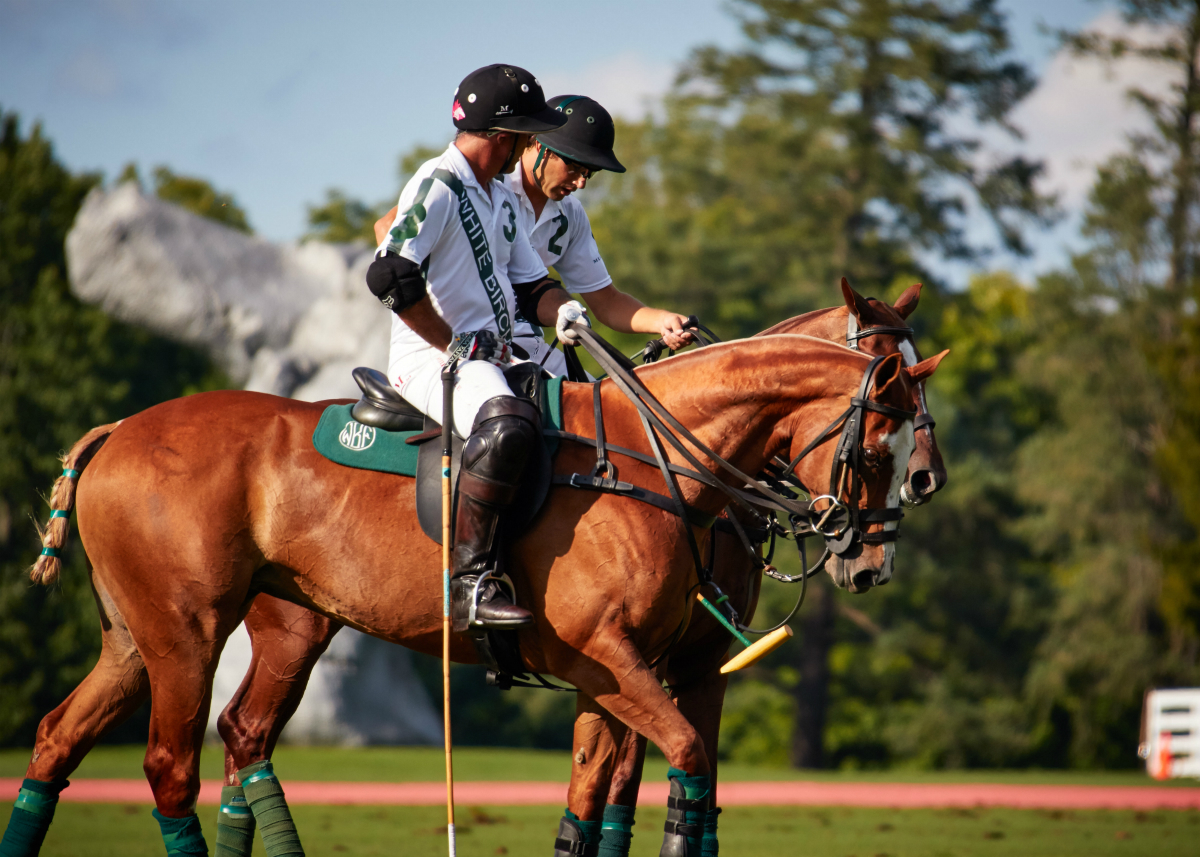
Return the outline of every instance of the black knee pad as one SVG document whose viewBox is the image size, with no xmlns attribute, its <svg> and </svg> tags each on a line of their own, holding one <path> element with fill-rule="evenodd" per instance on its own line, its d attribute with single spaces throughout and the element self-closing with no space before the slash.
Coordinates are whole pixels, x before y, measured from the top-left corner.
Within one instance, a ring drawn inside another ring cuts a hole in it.
<svg viewBox="0 0 1200 857">
<path fill-rule="evenodd" d="M 540 431 L 540 415 L 532 402 L 514 397 L 502 396 L 488 400 L 479 410 L 470 436 L 463 447 L 462 466 L 478 476 L 501 483 L 514 484 L 519 480 Z"/>
</svg>

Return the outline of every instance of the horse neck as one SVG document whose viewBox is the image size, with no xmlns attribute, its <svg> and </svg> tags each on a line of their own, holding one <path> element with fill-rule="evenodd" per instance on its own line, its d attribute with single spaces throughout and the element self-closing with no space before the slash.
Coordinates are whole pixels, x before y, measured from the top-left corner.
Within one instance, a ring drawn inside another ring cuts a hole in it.
<svg viewBox="0 0 1200 857">
<path fill-rule="evenodd" d="M 867 359 L 836 344 L 804 336 L 771 336 L 714 345 L 637 370 L 637 376 L 658 401 L 704 444 L 747 474 L 758 473 L 772 455 L 784 450 L 794 434 L 813 434 L 836 416 L 860 379 Z M 646 435 L 634 407 L 611 380 L 603 382 L 602 395 L 606 436 L 610 443 L 650 452 Z M 591 390 L 585 385 L 565 385 L 564 390 L 564 415 L 568 431 L 594 437 Z M 704 506 L 697 486 L 687 486 L 697 505 Z M 693 454 L 710 469 L 716 469 L 706 456 L 693 448 Z M 668 448 L 672 462 L 687 465 L 680 455 Z"/>
<path fill-rule="evenodd" d="M 790 334 L 807 335 L 845 345 L 847 329 L 848 310 L 844 305 L 809 312 L 783 321 L 763 332 L 759 336 Z"/>
</svg>

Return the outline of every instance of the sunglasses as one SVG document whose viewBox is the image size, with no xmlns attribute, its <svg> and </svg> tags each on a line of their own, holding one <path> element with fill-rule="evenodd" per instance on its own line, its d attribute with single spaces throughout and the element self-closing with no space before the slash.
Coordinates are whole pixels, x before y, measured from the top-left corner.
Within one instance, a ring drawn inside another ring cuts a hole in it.
<svg viewBox="0 0 1200 857">
<path fill-rule="evenodd" d="M 572 160 L 566 158 L 554 151 L 555 156 L 563 163 L 567 170 L 568 174 L 577 178 L 590 179 L 597 170 L 590 168 Z"/>
</svg>

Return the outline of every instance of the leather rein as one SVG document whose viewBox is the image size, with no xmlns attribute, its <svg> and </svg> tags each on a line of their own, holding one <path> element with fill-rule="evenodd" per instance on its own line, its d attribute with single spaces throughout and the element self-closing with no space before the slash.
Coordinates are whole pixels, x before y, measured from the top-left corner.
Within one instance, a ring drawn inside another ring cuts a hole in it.
<svg viewBox="0 0 1200 857">
<path fill-rule="evenodd" d="M 605 443 L 598 382 L 594 386 L 597 464 L 590 475 L 555 476 L 555 483 L 634 496 L 643 490 L 617 480 L 616 468 L 607 457 L 608 452 L 618 452 L 658 466 L 669 491 L 674 513 L 687 524 L 707 525 L 684 503 L 676 476 L 684 476 L 720 491 L 758 523 L 757 529 L 784 534 L 800 540 L 817 534 L 825 538 L 825 552 L 812 569 L 794 577 L 771 575 L 791 583 L 815 572 L 831 553 L 842 556 L 857 543 L 876 544 L 896 540 L 896 530 L 867 534 L 863 526 L 901 519 L 902 509 L 858 510 L 861 480 L 861 448 L 865 410 L 871 410 L 899 420 L 913 419 L 917 412 L 895 408 L 866 398 L 883 357 L 873 358 L 865 370 L 859 388 L 849 407 L 814 438 L 790 463 L 769 480 L 780 490 L 741 471 L 702 443 L 655 398 L 633 372 L 634 364 L 588 327 L 574 325 L 584 347 L 637 409 L 654 458 Z M 799 500 L 783 485 L 788 482 L 813 495 L 792 473 L 802 459 L 841 430 L 831 473 L 830 492 L 806 501 Z M 711 584 L 711 564 L 705 565 L 691 526 L 684 527 L 700 584 Z M 684 440 L 745 486 L 740 489 L 725 484 L 686 447 Z M 664 452 L 664 440 L 691 465 L 691 469 L 670 464 Z M 732 528 L 749 547 L 749 537 L 734 515 L 727 515 Z M 551 433 L 580 443 L 592 440 L 567 433 Z M 781 526 L 777 514 L 785 513 L 791 527 Z M 849 492 L 848 503 L 837 498 L 845 491 Z"/>
</svg>

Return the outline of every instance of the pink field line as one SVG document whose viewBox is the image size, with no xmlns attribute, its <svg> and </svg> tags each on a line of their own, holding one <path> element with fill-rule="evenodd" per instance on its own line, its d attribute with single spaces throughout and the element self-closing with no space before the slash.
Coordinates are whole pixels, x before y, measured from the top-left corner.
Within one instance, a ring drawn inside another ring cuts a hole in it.
<svg viewBox="0 0 1200 857">
<path fill-rule="evenodd" d="M 837 806 L 918 808 L 996 806 L 1031 809 L 1200 809 L 1200 788 L 983 784 L 840 783 L 793 781 L 789 782 L 732 782 L 719 785 L 719 801 L 722 806 Z M 289 804 L 425 806 L 445 803 L 444 783 L 436 782 L 394 783 L 285 781 L 284 786 Z M 460 782 L 455 785 L 456 803 L 467 805 L 565 805 L 566 783 L 540 782 Z M 61 797 L 62 801 L 102 803 L 152 803 L 151 791 L 145 779 L 82 779 L 73 781 Z M 664 806 L 667 794 L 666 783 L 644 784 L 639 795 L 639 804 Z M 221 782 L 203 781 L 199 803 L 219 804 Z M 0 778 L 0 798 L 15 797 L 22 781 L 17 778 Z"/>
</svg>

